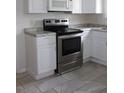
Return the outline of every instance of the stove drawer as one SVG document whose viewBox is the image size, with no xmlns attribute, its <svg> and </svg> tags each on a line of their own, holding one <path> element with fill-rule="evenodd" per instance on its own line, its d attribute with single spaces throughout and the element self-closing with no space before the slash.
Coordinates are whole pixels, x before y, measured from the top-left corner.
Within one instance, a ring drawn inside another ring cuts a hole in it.
<svg viewBox="0 0 124 93">
<path fill-rule="evenodd" d="M 58 64 L 58 73 L 61 74 L 71 71 L 78 68 L 82 66 L 83 62 L 82 59 L 78 59 L 80 60 L 76 60 L 72 62 L 70 62 L 66 64 L 62 63 Z"/>
</svg>

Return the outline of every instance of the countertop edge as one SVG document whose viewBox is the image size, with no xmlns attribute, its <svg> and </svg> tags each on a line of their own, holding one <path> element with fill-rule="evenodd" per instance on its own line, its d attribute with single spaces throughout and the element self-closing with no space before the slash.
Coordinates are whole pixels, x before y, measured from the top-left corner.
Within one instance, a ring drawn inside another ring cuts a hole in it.
<svg viewBox="0 0 124 93">
<path fill-rule="evenodd" d="M 47 35 L 47 36 L 50 35 L 56 35 L 56 33 L 48 31 L 44 31 L 42 28 L 38 27 L 36 28 L 24 28 L 24 33 L 31 36 L 38 37 L 42 37 L 43 35 L 43 37 Z"/>
</svg>

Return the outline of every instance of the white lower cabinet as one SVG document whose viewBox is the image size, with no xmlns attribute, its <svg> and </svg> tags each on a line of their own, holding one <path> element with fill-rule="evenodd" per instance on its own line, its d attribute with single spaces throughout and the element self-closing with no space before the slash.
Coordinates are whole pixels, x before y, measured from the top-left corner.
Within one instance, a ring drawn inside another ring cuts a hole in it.
<svg viewBox="0 0 124 93">
<path fill-rule="evenodd" d="M 90 57 L 90 31 L 84 31 L 83 34 L 84 32 L 83 37 L 83 56 L 84 62 L 88 60 L 85 60 Z"/>
<path fill-rule="evenodd" d="M 44 72 L 48 72 L 56 68 L 56 45 L 55 44 L 53 45 L 48 47 L 44 47 L 46 48 L 39 47 L 37 52 L 38 58 L 38 74 L 40 74 Z"/>
<path fill-rule="evenodd" d="M 92 31 L 88 30 L 90 31 L 86 30 L 86 32 L 84 29 L 83 40 L 83 58 L 84 62 L 88 62 L 86 61 L 91 60 L 98 63 L 105 65 L 107 65 L 107 34 L 106 32 L 98 31 L 94 31 L 90 30 Z"/>
<path fill-rule="evenodd" d="M 106 61 L 106 39 L 98 38 L 93 38 L 92 42 L 93 40 L 92 49 L 92 57 L 95 57 L 102 60 Z"/>
<path fill-rule="evenodd" d="M 85 59 L 89 57 L 90 57 L 90 40 L 89 39 L 91 38 L 84 38 L 83 47 L 83 59 Z"/>
<path fill-rule="evenodd" d="M 107 38 L 107 33 L 105 32 L 99 32 L 93 31 L 92 33 L 91 42 L 91 46 L 92 44 L 91 49 L 91 56 L 93 59 L 94 60 L 101 64 L 102 64 L 106 65 L 107 63 L 107 40 L 106 36 Z"/>
<path fill-rule="evenodd" d="M 50 35 L 48 35 L 41 37 L 43 36 L 39 37 L 35 37 L 30 35 L 26 35 L 25 37 L 26 41 L 26 55 L 27 61 L 26 59 L 27 63 L 27 72 L 36 79 L 40 79 L 50 75 L 54 74 L 54 70 L 56 69 L 56 35 L 54 34 Z"/>
</svg>

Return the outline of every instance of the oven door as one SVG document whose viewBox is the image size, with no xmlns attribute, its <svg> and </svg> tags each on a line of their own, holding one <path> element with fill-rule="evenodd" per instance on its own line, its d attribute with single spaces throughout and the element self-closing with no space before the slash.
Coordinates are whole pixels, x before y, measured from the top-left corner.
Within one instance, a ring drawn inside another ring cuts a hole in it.
<svg viewBox="0 0 124 93">
<path fill-rule="evenodd" d="M 58 62 L 62 63 L 66 62 L 65 63 L 71 62 L 75 60 L 81 59 L 83 57 L 82 54 L 82 33 L 78 33 L 80 34 L 75 34 L 67 35 L 59 36 L 58 39 Z"/>
</svg>

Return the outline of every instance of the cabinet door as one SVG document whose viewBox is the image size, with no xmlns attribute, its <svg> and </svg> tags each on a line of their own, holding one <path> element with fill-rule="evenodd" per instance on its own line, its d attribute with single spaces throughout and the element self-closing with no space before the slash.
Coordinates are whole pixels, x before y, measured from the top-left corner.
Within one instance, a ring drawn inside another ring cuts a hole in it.
<svg viewBox="0 0 124 93">
<path fill-rule="evenodd" d="M 83 10 L 81 10 L 85 13 L 102 13 L 102 0 L 83 0 Z"/>
<path fill-rule="evenodd" d="M 103 12 L 102 7 L 102 0 L 73 0 L 73 13 L 102 13 Z"/>
<path fill-rule="evenodd" d="M 57 69 L 56 68 L 56 45 L 52 45 L 48 47 L 44 47 L 43 49 L 42 45 L 40 48 L 39 46 L 37 51 L 38 53 L 37 52 L 38 59 L 38 66 L 37 64 L 38 68 L 38 74 L 39 74 L 49 71 Z"/>
<path fill-rule="evenodd" d="M 95 10 L 96 6 L 95 2 L 96 4 L 96 0 L 83 0 L 83 7 L 82 12 L 85 13 L 95 13 L 96 11 Z"/>
<path fill-rule="evenodd" d="M 103 0 L 103 7 L 104 17 L 107 18 L 107 0 Z"/>
<path fill-rule="evenodd" d="M 103 38 L 94 37 L 93 39 L 92 37 L 92 50 L 91 48 L 92 52 L 91 51 L 92 54 L 90 55 L 93 55 L 91 56 L 101 60 L 106 61 L 107 61 L 107 40 Z"/>
<path fill-rule="evenodd" d="M 85 59 L 89 57 L 90 57 L 90 38 L 84 38 L 83 41 L 83 59 Z"/>
<path fill-rule="evenodd" d="M 25 2 L 24 1 L 25 5 L 25 13 L 47 13 L 47 0 L 24 0 Z"/>
<path fill-rule="evenodd" d="M 82 13 L 83 5 L 83 0 L 73 0 L 73 11 L 71 12 L 76 13 Z"/>
</svg>

